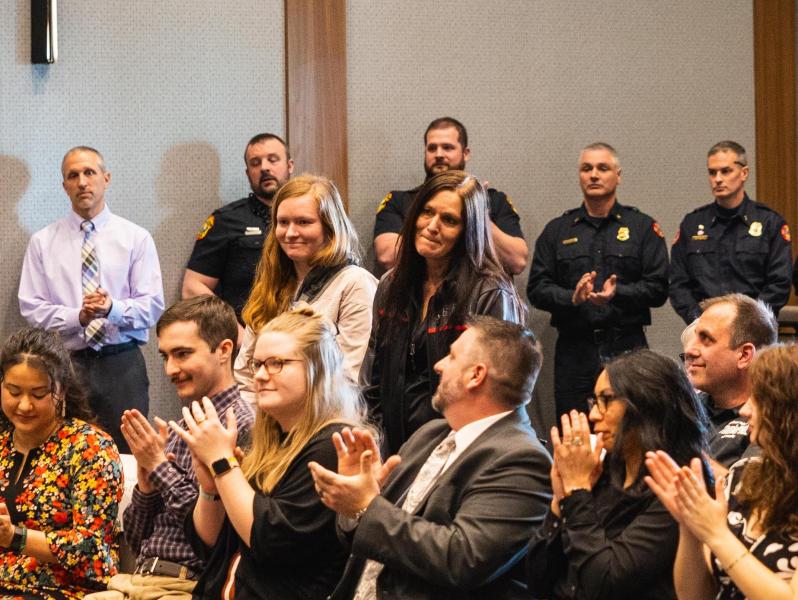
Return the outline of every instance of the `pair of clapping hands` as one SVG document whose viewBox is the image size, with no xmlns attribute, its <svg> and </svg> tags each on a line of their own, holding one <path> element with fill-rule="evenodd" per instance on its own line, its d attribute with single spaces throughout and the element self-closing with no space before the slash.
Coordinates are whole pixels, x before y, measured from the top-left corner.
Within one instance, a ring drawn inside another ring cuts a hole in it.
<svg viewBox="0 0 798 600">
<path fill-rule="evenodd" d="M 333 434 L 332 441 L 336 449 L 338 464 L 337 473 L 327 469 L 316 462 L 310 462 L 309 466 L 316 490 L 323 504 L 337 513 L 347 517 L 357 517 L 366 509 L 375 497 L 379 496 L 382 486 L 394 468 L 400 464 L 401 458 L 397 455 L 391 456 L 383 463 L 380 457 L 379 448 L 371 432 L 364 429 L 347 427 Z"/>
<path fill-rule="evenodd" d="M 559 502 L 579 488 L 590 492 L 602 473 L 602 455 L 603 445 L 601 433 L 597 435 L 595 447 L 591 447 L 590 430 L 587 414 L 573 410 L 561 416 L 562 436 L 555 425 L 551 430 L 551 439 L 553 450 L 553 461 L 550 475 L 553 489 L 552 512 L 560 517 Z"/>
<path fill-rule="evenodd" d="M 709 495 L 704 477 L 702 462 L 699 458 L 693 458 L 688 466 L 680 466 L 664 451 L 646 452 L 645 463 L 649 473 L 644 479 L 647 484 L 678 523 L 686 528 L 701 542 L 711 546 L 713 540 L 728 533 L 727 516 L 728 508 L 724 491 L 725 477 L 717 477 L 715 484 L 715 499 Z"/>
<path fill-rule="evenodd" d="M 605 280 L 601 290 L 595 292 L 594 287 L 597 275 L 597 271 L 591 271 L 583 275 L 577 283 L 572 298 L 572 305 L 579 305 L 585 302 L 590 302 L 597 305 L 607 304 L 615 295 L 617 287 L 617 276 L 613 274 Z"/>
<path fill-rule="evenodd" d="M 223 425 L 215 408 L 207 397 L 203 397 L 202 402 L 193 401 L 190 406 L 182 408 L 185 425 L 185 429 L 173 421 L 166 422 L 158 417 L 154 419 L 157 430 L 150 425 L 146 418 L 137 410 L 125 411 L 122 418 L 121 430 L 137 461 L 139 489 L 146 494 L 155 491 L 149 483 L 148 476 L 159 464 L 168 460 L 173 460 L 174 456 L 165 454 L 169 426 L 186 442 L 191 453 L 193 466 L 200 488 L 208 493 L 216 493 L 214 478 L 208 466 L 216 460 L 233 456 L 241 460 L 244 452 L 237 446 L 237 426 L 235 414 L 231 406 L 226 413 L 226 425 Z"/>
</svg>

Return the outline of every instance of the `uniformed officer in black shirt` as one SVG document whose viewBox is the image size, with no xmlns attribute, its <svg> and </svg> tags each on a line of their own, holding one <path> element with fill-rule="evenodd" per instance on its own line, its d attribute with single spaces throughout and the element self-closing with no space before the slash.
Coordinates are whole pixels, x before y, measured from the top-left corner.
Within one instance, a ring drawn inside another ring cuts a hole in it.
<svg viewBox="0 0 798 600">
<path fill-rule="evenodd" d="M 736 291 L 762 300 L 771 306 L 775 314 L 786 304 L 789 296 L 792 266 L 789 227 L 780 215 L 766 206 L 750 199 L 743 188 L 749 174 L 745 149 L 734 141 L 723 141 L 716 144 L 709 150 L 707 164 L 709 179 L 715 201 L 691 212 L 683 220 L 672 245 L 670 275 L 670 298 L 673 308 L 688 324 L 700 315 L 699 304 L 701 300 Z"/>
<path fill-rule="evenodd" d="M 662 305 L 667 298 L 667 250 L 659 224 L 636 208 L 624 206 L 617 202 L 616 192 L 622 171 L 615 150 L 606 143 L 588 145 L 581 153 L 579 162 L 580 180 L 584 201 L 582 205 L 549 222 L 536 242 L 527 290 L 530 301 L 537 308 L 551 312 L 551 324 L 559 330 L 555 350 L 555 399 L 558 416 L 572 409 L 584 411 L 602 362 L 623 352 L 648 346 L 643 328 L 651 323 L 650 308 Z"/>
<path fill-rule="evenodd" d="M 442 117 L 431 122 L 424 134 L 425 153 L 424 166 L 426 177 L 448 170 L 464 170 L 470 155 L 467 132 L 463 124 L 451 117 Z M 489 188 L 489 212 L 492 223 L 493 241 L 500 259 L 510 274 L 518 274 L 527 266 L 528 250 L 520 225 L 520 219 L 510 199 L 502 192 Z M 377 261 L 383 269 L 392 268 L 396 257 L 397 244 L 404 218 L 418 188 L 406 191 L 392 191 L 385 196 L 378 207 L 374 230 L 374 248 Z"/>
<path fill-rule="evenodd" d="M 247 300 L 266 236 L 270 226 L 270 213 L 273 197 L 293 172 L 293 165 L 287 145 L 279 136 L 269 133 L 255 135 L 248 143 L 244 155 L 247 175 L 252 191 L 248 196 L 217 209 L 203 224 L 198 234 L 184 277 L 182 289 L 183 298 L 215 293 L 234 307 L 240 323 L 242 309 Z"/>
</svg>

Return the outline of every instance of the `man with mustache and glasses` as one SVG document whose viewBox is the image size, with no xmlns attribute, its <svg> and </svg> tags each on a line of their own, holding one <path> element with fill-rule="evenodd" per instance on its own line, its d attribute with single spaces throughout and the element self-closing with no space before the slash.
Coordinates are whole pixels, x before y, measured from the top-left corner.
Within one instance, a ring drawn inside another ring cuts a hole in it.
<svg viewBox="0 0 798 600">
<path fill-rule="evenodd" d="M 197 556 L 185 536 L 184 522 L 200 494 L 213 501 L 219 501 L 219 496 L 201 491 L 194 474 L 191 455 L 186 443 L 168 428 L 165 421 L 156 417 L 154 428 L 138 410 L 124 412 L 121 429 L 137 462 L 137 482 L 131 501 L 123 516 L 125 538 L 137 557 L 135 575 L 116 575 L 110 582 L 109 589 L 119 592 L 119 597 L 162 597 L 155 592 L 168 593 L 169 598 L 188 598 L 204 565 L 203 557 Z M 232 358 L 238 323 L 233 308 L 216 296 L 204 295 L 180 301 L 165 311 L 156 326 L 158 345 L 166 374 L 175 386 L 181 404 L 186 406 L 207 396 L 221 416 L 232 410 L 235 414 L 240 440 L 248 440 L 254 419 L 252 407 L 242 400 L 232 374 Z"/>
<path fill-rule="evenodd" d="M 790 230 L 784 219 L 772 209 L 749 198 L 744 187 L 749 171 L 745 148 L 734 141 L 720 141 L 708 151 L 707 170 L 714 201 L 697 209 L 685 216 L 672 244 L 669 291 L 671 305 L 687 324 L 701 315 L 700 302 L 705 299 L 735 292 L 766 301 L 776 315 L 788 301 L 792 271 Z"/>
<path fill-rule="evenodd" d="M 425 131 L 424 138 L 425 151 L 424 164 L 427 179 L 438 173 L 450 170 L 465 170 L 465 166 L 470 157 L 467 131 L 463 124 L 451 117 L 441 117 L 431 122 Z M 489 208 L 494 246 L 502 263 L 510 275 L 520 274 L 526 266 L 528 258 L 528 250 L 520 225 L 520 219 L 509 197 L 493 188 L 488 188 Z M 405 215 L 419 187 L 406 191 L 393 191 L 386 195 L 378 206 L 374 230 L 374 249 L 377 262 L 384 270 L 393 267 L 397 255 L 399 235 Z"/>
<path fill-rule="evenodd" d="M 197 235 L 196 242 L 185 273 L 182 286 L 182 297 L 187 298 L 205 294 L 216 294 L 234 307 L 239 322 L 239 338 L 243 331 L 241 324 L 241 311 L 249 295 L 255 272 L 270 225 L 270 214 L 272 201 L 276 193 L 288 180 L 293 172 L 294 166 L 289 149 L 283 139 L 273 133 L 262 133 L 253 137 L 247 144 L 244 156 L 247 174 L 252 192 L 246 197 L 219 208 L 205 221 Z"/>
</svg>

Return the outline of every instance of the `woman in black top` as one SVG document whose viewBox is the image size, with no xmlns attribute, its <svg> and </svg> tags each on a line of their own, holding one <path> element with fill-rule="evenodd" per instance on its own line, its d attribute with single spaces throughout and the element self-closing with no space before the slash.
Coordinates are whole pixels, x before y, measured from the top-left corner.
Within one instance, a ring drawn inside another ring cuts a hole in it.
<svg viewBox="0 0 798 600">
<path fill-rule="evenodd" d="M 383 423 L 389 455 L 396 453 L 403 442 L 425 422 L 441 416 L 432 409 L 430 401 L 439 380 L 432 366 L 448 353 L 449 346 L 463 330 L 470 315 L 486 315 L 522 324 L 527 309 L 498 261 L 493 245 L 486 190 L 476 178 L 462 171 L 447 171 L 433 176 L 421 186 L 407 213 L 400 237 L 400 246 L 396 266 L 383 277 L 378 287 L 374 305 L 374 321 L 367 356 L 361 371 L 361 381 L 366 385 L 364 395 L 375 418 Z"/>
<path fill-rule="evenodd" d="M 562 416 L 562 437 L 555 426 L 551 431 L 554 459 L 552 470 L 553 500 L 544 524 L 531 541 L 527 564 L 529 590 L 534 598 L 572 599 L 675 599 L 671 573 L 678 540 L 678 526 L 642 479 L 646 473 L 644 461 L 645 451 L 663 447 L 682 465 L 703 451 L 705 443 L 704 418 L 701 407 L 684 372 L 676 362 L 648 350 L 641 350 L 618 358 L 607 364 L 597 379 L 594 396 L 589 399 L 589 417 L 597 437 L 595 448 L 591 449 L 588 415 L 574 411 Z"/>
<path fill-rule="evenodd" d="M 335 514 L 321 503 L 307 465 L 311 460 L 335 471 L 338 457 L 330 437 L 345 426 L 364 426 L 363 408 L 355 386 L 343 368 L 343 355 L 335 339 L 335 328 L 310 308 L 298 308 L 282 314 L 269 321 L 258 336 L 250 364 L 254 379 L 258 407 L 250 447 L 239 468 L 234 456 L 237 439 L 234 415 L 217 415 L 209 400 L 182 409 L 188 432 L 170 423 L 190 448 L 201 493 L 185 527 L 197 555 L 207 560 L 205 570 L 193 592 L 193 598 L 285 600 L 327 597 L 340 577 L 347 555 L 335 534 Z"/>
</svg>

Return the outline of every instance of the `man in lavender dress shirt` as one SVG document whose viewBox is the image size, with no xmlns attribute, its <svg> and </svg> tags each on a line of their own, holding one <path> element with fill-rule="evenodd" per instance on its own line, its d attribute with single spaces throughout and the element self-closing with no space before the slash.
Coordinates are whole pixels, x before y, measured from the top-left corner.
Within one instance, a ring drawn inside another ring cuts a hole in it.
<svg viewBox="0 0 798 600">
<path fill-rule="evenodd" d="M 99 151 L 80 145 L 69 150 L 62 161 L 63 186 L 71 202 L 72 209 L 68 215 L 34 234 L 29 242 L 23 264 L 18 296 L 21 314 L 31 325 L 59 332 L 72 354 L 75 363 L 87 379 L 90 404 L 101 424 L 113 437 L 121 452 L 130 452 L 119 427 L 123 410 L 135 408 L 147 415 L 149 403 L 146 367 L 139 347 L 148 341 L 148 332 L 163 312 L 164 304 L 160 266 L 153 238 L 146 230 L 112 213 L 105 201 L 105 192 L 111 176 Z M 85 246 L 89 237 L 95 254 L 96 285 L 87 292 L 85 281 Z M 91 339 L 86 327 L 94 321 L 102 324 L 100 334 Z"/>
</svg>

